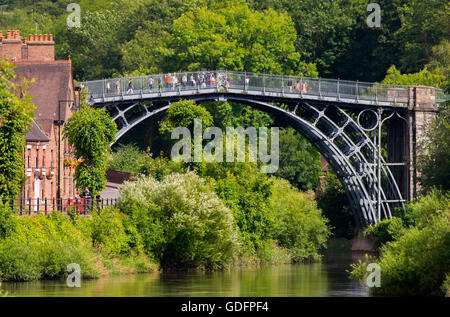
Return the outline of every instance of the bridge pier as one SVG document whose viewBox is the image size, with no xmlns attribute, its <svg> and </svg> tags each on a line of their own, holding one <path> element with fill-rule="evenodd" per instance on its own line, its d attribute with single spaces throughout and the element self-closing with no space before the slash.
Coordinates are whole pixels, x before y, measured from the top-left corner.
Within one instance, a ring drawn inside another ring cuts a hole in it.
<svg viewBox="0 0 450 317">
<path fill-rule="evenodd" d="M 435 102 L 435 88 L 423 86 L 413 86 L 409 88 L 408 118 L 410 129 L 409 136 L 410 152 L 409 156 L 412 163 L 410 166 L 410 182 L 409 201 L 416 197 L 420 188 L 417 182 L 417 177 L 419 174 L 417 167 L 417 157 L 425 151 L 421 146 L 422 142 L 426 141 L 428 131 L 430 122 L 436 117 L 437 109 Z"/>
<path fill-rule="evenodd" d="M 417 159 L 424 150 L 421 145 L 426 139 L 430 122 L 436 117 L 437 108 L 435 102 L 435 88 L 423 86 L 410 86 L 408 89 L 408 108 L 405 113 L 405 119 L 407 119 L 407 123 L 398 117 L 388 121 L 387 138 L 388 162 L 406 162 L 406 167 L 402 169 L 398 168 L 394 175 L 404 198 L 410 201 L 417 197 L 420 187 L 417 181 L 419 173 L 417 166 Z"/>
</svg>

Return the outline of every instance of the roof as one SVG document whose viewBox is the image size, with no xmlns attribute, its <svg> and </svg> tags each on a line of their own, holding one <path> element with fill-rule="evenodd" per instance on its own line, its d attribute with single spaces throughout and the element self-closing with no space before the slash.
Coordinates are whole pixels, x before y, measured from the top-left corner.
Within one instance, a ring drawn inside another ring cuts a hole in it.
<svg viewBox="0 0 450 317">
<path fill-rule="evenodd" d="M 47 136 L 51 136 L 51 131 L 54 121 L 58 119 L 58 105 L 60 100 L 64 100 L 73 99 L 73 96 L 69 95 L 70 91 L 69 86 L 72 78 L 70 61 L 33 62 L 27 61 L 15 63 L 15 71 L 19 78 L 23 76 L 29 80 L 35 77 L 35 82 L 33 82 L 29 91 L 33 104 L 38 108 L 34 111 L 36 124 L 41 127 L 43 131 Z M 69 109 L 70 104 L 66 102 L 61 102 L 61 121 L 65 118 L 67 109 Z"/>
<path fill-rule="evenodd" d="M 46 135 L 40 128 L 35 121 L 33 119 L 31 127 L 26 135 L 25 139 L 26 139 L 27 142 L 49 142 L 49 138 Z"/>
</svg>

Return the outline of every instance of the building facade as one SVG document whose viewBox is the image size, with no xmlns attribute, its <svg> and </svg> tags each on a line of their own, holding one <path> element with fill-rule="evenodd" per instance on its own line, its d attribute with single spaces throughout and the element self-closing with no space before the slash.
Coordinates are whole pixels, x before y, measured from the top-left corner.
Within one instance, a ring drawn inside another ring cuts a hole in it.
<svg viewBox="0 0 450 317">
<path fill-rule="evenodd" d="M 25 208 L 38 211 L 58 197 L 65 199 L 74 197 L 76 192 L 73 176 L 74 170 L 73 150 L 62 136 L 64 125 L 76 109 L 77 104 L 72 73 L 71 60 L 55 60 L 55 43 L 51 34 L 31 34 L 27 37 L 22 37 L 18 30 L 9 30 L 5 36 L 0 30 L 0 55 L 14 63 L 18 80 L 25 78 L 33 81 L 30 86 L 29 93 L 36 108 L 34 112 L 35 116 L 30 129 L 26 135 L 26 145 L 24 151 L 24 172 L 26 176 L 21 198 L 25 201 Z"/>
</svg>

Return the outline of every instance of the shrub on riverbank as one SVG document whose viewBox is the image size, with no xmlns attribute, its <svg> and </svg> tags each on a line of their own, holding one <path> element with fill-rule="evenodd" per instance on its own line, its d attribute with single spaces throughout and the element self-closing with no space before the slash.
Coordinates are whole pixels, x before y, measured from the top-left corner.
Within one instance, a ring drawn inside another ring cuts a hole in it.
<svg viewBox="0 0 450 317">
<path fill-rule="evenodd" d="M 99 212 L 94 211 L 94 216 L 90 218 L 77 218 L 72 220 L 57 211 L 46 216 L 42 214 L 27 216 L 20 216 L 11 214 L 10 207 L 0 204 L 0 280 L 11 281 L 27 281 L 39 279 L 52 279 L 67 276 L 67 265 L 71 263 L 80 264 L 82 278 L 94 278 L 104 274 L 131 272 L 147 272 L 155 269 L 154 265 L 148 257 L 143 253 L 140 238 L 136 230 L 127 217 L 113 208 L 108 208 Z"/>
<path fill-rule="evenodd" d="M 76 263 L 81 266 L 82 276 L 87 278 L 96 277 L 100 274 L 95 261 L 96 254 L 81 232 L 74 227 L 67 217 L 59 213 L 53 213 L 48 216 L 40 215 L 21 217 L 14 215 L 8 217 L 13 229 L 0 241 L 0 280 L 25 281 L 39 279 L 48 279 L 60 277 L 66 274 L 67 264 Z M 3 207 L 2 213 L 10 212 Z"/>
<path fill-rule="evenodd" d="M 145 250 L 156 258 L 164 269 L 178 268 L 195 268 L 218 269 L 223 268 L 230 264 L 237 246 L 237 235 L 233 223 L 233 217 L 230 211 L 215 194 L 213 188 L 204 180 L 191 171 L 185 174 L 176 173 L 166 176 L 160 182 L 152 177 L 141 177 L 135 182 L 127 182 L 122 188 L 118 206 L 121 211 L 128 215 L 142 237 Z"/>
<path fill-rule="evenodd" d="M 274 213 L 275 225 L 274 238 L 276 238 L 280 245 L 289 249 L 292 254 L 292 259 L 294 262 L 311 261 L 320 260 L 319 250 L 325 247 L 330 231 L 327 225 L 328 221 L 322 214 L 312 196 L 298 191 L 291 186 L 288 181 L 281 179 L 275 179 L 272 188 L 272 194 L 270 198 L 270 206 Z"/>
<path fill-rule="evenodd" d="M 387 235 L 385 230 L 370 231 L 381 236 L 388 237 L 388 241 L 380 248 L 380 255 L 375 261 L 381 266 L 381 287 L 372 289 L 376 294 L 385 295 L 412 295 L 416 296 L 441 295 L 447 291 L 448 283 L 446 279 L 449 274 L 450 262 L 450 194 L 445 194 L 434 190 L 428 195 L 408 205 L 406 213 L 402 217 L 403 225 L 400 229 L 397 222 L 396 230 L 391 230 Z M 362 262 L 353 266 L 351 277 L 365 281 L 367 263 Z M 381 228 L 390 228 L 385 225 Z"/>
</svg>

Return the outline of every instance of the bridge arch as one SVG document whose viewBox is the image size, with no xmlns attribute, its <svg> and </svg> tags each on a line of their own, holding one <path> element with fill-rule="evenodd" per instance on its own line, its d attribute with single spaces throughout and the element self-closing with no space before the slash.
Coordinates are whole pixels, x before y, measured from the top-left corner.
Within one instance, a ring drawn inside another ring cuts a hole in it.
<svg viewBox="0 0 450 317">
<path fill-rule="evenodd" d="M 189 98 L 197 102 L 218 101 L 230 101 L 248 105 L 263 111 L 268 112 L 288 120 L 291 125 L 312 143 L 326 159 L 336 173 L 345 190 L 358 225 L 365 226 L 371 224 L 376 224 L 380 219 L 391 218 L 395 204 L 386 201 L 401 201 L 401 194 L 389 169 L 383 168 L 382 172 L 384 185 L 381 189 L 381 195 L 384 202 L 380 207 L 381 214 L 377 212 L 376 203 L 376 196 L 372 187 L 377 181 L 377 174 L 372 170 L 362 168 L 370 164 L 369 159 L 374 156 L 373 149 L 373 142 L 359 126 L 357 122 L 343 110 L 333 105 L 317 105 L 307 102 L 297 103 L 293 111 L 283 109 L 270 103 L 233 95 L 229 96 L 201 95 Z M 116 106 L 112 106 L 116 111 L 112 117 L 118 123 L 119 131 L 116 136 L 116 142 L 137 125 L 153 116 L 165 111 L 170 107 L 171 102 L 167 101 L 155 107 L 150 107 L 142 103 L 131 103 L 121 110 Z M 140 113 L 132 119 L 127 119 L 125 113 L 140 107 Z"/>
<path fill-rule="evenodd" d="M 160 84 L 159 87 L 146 86 L 147 79 L 153 77 L 155 83 L 163 79 L 161 75 L 144 76 L 136 78 L 123 78 L 82 83 L 89 88 L 89 101 L 96 106 L 106 107 L 119 127 L 116 141 L 141 122 L 168 109 L 171 102 L 188 99 L 200 102 L 211 101 L 232 101 L 251 106 L 276 115 L 285 119 L 314 145 L 335 171 L 347 194 L 357 221 L 361 226 L 377 223 L 382 219 L 391 217 L 395 207 L 403 207 L 404 200 L 389 167 L 380 154 L 381 139 L 370 139 L 376 135 L 362 128 L 357 115 L 365 110 L 375 113 L 378 127 L 381 126 L 383 112 L 391 116 L 395 114 L 400 117 L 407 113 L 411 94 L 408 87 L 379 84 L 308 78 L 290 78 L 285 76 L 219 71 L 214 71 L 215 77 L 225 76 L 226 80 L 219 81 L 214 85 L 196 82 L 192 85 L 179 86 L 175 89 Z M 111 87 L 111 82 L 116 82 L 117 90 L 105 90 L 105 87 Z M 277 107 L 274 103 L 287 105 L 287 108 Z M 297 83 L 296 87 L 289 86 L 289 83 Z M 200 76 L 200 71 L 191 75 Z M 379 128 L 378 136 L 382 134 Z M 129 89 L 126 93 L 127 82 Z M 176 75 L 181 77 L 185 73 Z M 133 83 L 137 83 L 133 90 Z"/>
</svg>

